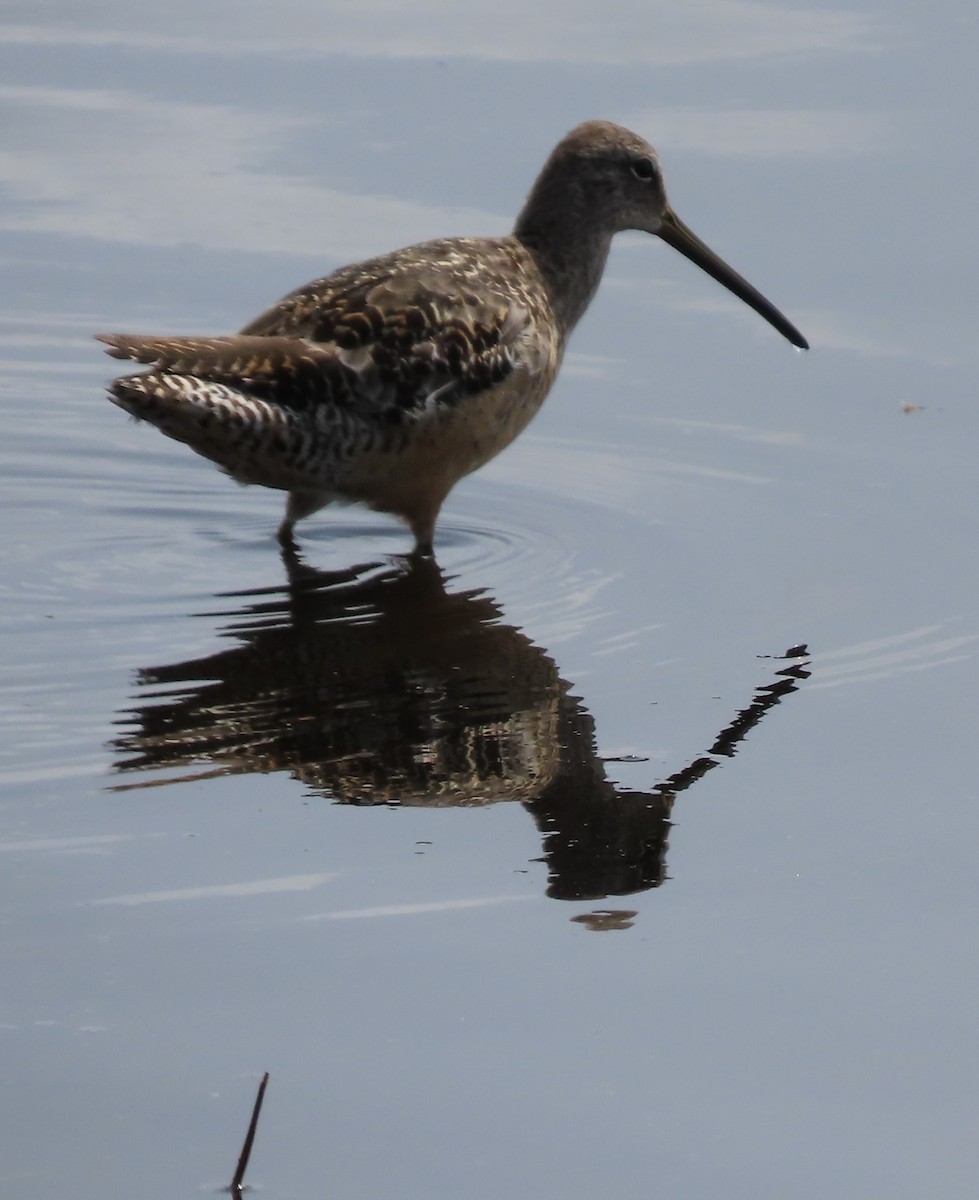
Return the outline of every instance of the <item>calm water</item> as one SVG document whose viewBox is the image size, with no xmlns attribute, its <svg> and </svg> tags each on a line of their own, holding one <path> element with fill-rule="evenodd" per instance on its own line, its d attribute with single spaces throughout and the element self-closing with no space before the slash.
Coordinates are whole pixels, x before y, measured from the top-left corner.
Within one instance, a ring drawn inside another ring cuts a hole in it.
<svg viewBox="0 0 979 1200">
<path fill-rule="evenodd" d="M 155 9 L 63 3 L 9 6 L 0 29 L 0 362 L 2 531 L 0 725 L 0 1031 L 4 1069 L 0 1192 L 21 1199 L 205 1194 L 230 1180 L 260 1074 L 272 1074 L 248 1179 L 267 1196 L 411 1197 L 910 1197 L 970 1194 L 976 1175 L 977 1052 L 975 682 L 979 658 L 977 319 L 975 8 L 958 2 L 802 9 L 723 2 L 515 6 L 279 5 L 242 12 L 216 0 Z M 295 285 L 349 259 L 439 234 L 504 232 L 550 145 L 572 124 L 597 115 L 628 123 L 659 145 L 678 213 L 801 326 L 814 348 L 802 356 L 661 242 L 623 236 L 549 403 L 519 444 L 452 493 L 440 527 L 438 567 L 409 570 L 405 531 L 372 514 L 327 511 L 303 526 L 301 556 L 284 560 L 273 538 L 281 497 L 241 488 L 103 400 L 112 365 L 90 338 L 97 329 L 225 333 Z"/>
</svg>

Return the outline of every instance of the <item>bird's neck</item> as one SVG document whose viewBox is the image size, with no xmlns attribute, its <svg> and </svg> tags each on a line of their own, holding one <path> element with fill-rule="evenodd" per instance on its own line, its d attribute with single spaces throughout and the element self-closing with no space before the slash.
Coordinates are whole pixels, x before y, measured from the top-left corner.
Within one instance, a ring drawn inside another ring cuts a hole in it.
<svg viewBox="0 0 979 1200">
<path fill-rule="evenodd" d="M 513 233 L 533 257 L 549 294 L 553 311 L 563 334 L 568 335 L 586 310 L 599 285 L 609 253 L 612 234 L 595 222 L 587 220 L 582 212 L 564 203 L 551 203 L 548 195 L 538 195 L 535 189 L 517 219 Z"/>
</svg>

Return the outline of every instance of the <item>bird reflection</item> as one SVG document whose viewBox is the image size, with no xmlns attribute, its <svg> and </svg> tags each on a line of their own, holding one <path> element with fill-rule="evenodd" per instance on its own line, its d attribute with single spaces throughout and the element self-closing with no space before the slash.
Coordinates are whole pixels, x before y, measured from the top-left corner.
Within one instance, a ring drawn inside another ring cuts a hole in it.
<svg viewBox="0 0 979 1200">
<path fill-rule="evenodd" d="M 366 565 L 337 572 L 314 571 L 288 550 L 286 586 L 229 595 L 235 606 L 218 614 L 233 645 L 207 657 L 139 671 L 137 699 L 113 745 L 118 773 L 179 769 L 180 775 L 121 783 L 125 789 L 231 773 L 287 771 L 314 792 L 353 805 L 474 806 L 515 799 L 527 808 L 541 832 L 551 898 L 591 900 L 643 891 L 663 883 L 672 808 L 677 795 L 718 764 L 765 714 L 807 676 L 804 646 L 787 651 L 787 662 L 720 733 L 708 752 L 648 791 L 623 790 L 610 780 L 596 748 L 594 722 L 548 654 L 518 629 L 503 622 L 497 603 L 482 590 L 456 591 L 430 558 Z"/>
</svg>

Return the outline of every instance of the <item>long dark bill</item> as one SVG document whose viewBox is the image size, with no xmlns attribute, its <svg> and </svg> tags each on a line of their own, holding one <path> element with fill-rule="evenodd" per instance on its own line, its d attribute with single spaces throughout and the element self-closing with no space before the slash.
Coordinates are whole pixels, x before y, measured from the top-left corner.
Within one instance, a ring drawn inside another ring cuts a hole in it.
<svg viewBox="0 0 979 1200">
<path fill-rule="evenodd" d="M 809 349 L 808 342 L 795 326 L 759 292 L 721 259 L 686 226 L 675 214 L 671 208 L 666 208 L 658 235 L 675 249 L 702 269 L 756 311 L 795 346 L 801 349 Z"/>
</svg>

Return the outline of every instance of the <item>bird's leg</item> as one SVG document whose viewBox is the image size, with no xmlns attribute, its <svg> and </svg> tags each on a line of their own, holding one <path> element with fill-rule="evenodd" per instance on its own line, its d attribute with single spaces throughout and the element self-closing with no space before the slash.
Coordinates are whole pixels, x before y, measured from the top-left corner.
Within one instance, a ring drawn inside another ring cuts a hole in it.
<svg viewBox="0 0 979 1200">
<path fill-rule="evenodd" d="M 330 497 L 318 492 L 302 491 L 291 491 L 288 496 L 286 512 L 277 532 L 278 540 L 283 547 L 296 547 L 294 529 L 296 522 L 312 514 L 329 502 Z"/>
<path fill-rule="evenodd" d="M 277 539 L 284 551 L 289 552 L 294 552 L 299 549 L 294 534 L 294 523 L 286 517 L 280 524 L 277 530 Z"/>
<path fill-rule="evenodd" d="M 433 542 L 436 519 L 438 514 L 439 506 L 435 506 L 434 512 L 430 509 L 408 516 L 408 522 L 415 539 L 415 544 L 411 554 L 412 559 L 434 558 Z"/>
</svg>

